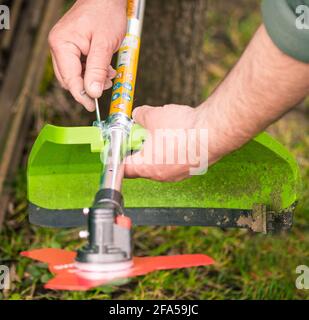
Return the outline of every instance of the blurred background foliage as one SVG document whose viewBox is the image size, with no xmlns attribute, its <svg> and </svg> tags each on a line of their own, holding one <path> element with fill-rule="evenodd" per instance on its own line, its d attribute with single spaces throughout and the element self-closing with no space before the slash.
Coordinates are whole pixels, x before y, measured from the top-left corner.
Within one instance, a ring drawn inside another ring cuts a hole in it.
<svg viewBox="0 0 309 320">
<path fill-rule="evenodd" d="M 134 279 L 124 285 L 102 287 L 85 293 L 75 292 L 55 292 L 43 289 L 43 284 L 51 277 L 46 266 L 20 257 L 19 252 L 28 248 L 51 247 L 73 249 L 81 245 L 78 235 L 78 230 L 53 230 L 31 226 L 27 220 L 27 212 L 25 170 L 21 169 L 14 184 L 15 198 L 9 209 L 9 213 L 0 237 L 0 247 L 1 263 L 10 265 L 11 269 L 12 289 L 8 291 L 0 293 L 0 297 L 7 299 L 170 299 L 309 299 L 309 291 L 297 290 L 295 286 L 296 275 L 295 270 L 298 265 L 309 264 L 309 124 L 309 102 L 308 99 L 268 130 L 293 153 L 300 163 L 303 180 L 303 189 L 295 217 L 295 223 L 291 233 L 281 236 L 268 236 L 252 234 L 243 230 L 223 230 L 215 228 L 147 227 L 134 228 L 135 255 L 153 255 L 187 253 L 205 253 L 213 257 L 217 262 L 213 267 L 174 271 L 162 271 Z M 252 0 L 215 1 L 210 0 L 207 16 L 207 32 L 205 36 L 204 54 L 206 61 L 207 84 L 204 91 L 205 98 L 213 91 L 240 56 L 253 34 L 261 22 L 260 9 L 260 1 Z M 44 79 L 40 87 L 40 94 L 36 108 L 36 126 L 33 130 L 33 137 L 45 121 L 59 124 L 88 124 L 94 118 L 94 114 L 89 114 L 61 89 L 54 78 L 50 60 L 46 67 Z"/>
</svg>

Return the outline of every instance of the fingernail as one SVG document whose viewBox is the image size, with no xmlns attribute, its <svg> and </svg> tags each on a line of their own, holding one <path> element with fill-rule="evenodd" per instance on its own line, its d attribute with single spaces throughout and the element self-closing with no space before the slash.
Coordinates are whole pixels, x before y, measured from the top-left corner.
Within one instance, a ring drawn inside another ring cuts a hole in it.
<svg viewBox="0 0 309 320">
<path fill-rule="evenodd" d="M 90 86 L 90 88 L 93 94 L 97 95 L 101 95 L 103 90 L 103 85 L 99 82 L 92 82 Z"/>
</svg>

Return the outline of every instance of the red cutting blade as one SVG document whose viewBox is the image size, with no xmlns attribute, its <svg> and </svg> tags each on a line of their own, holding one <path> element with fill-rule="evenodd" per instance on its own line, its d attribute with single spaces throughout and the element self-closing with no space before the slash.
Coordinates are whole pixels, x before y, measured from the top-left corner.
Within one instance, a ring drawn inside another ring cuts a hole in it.
<svg viewBox="0 0 309 320">
<path fill-rule="evenodd" d="M 85 273 L 75 267 L 75 252 L 51 248 L 47 249 L 44 249 L 22 252 L 21 255 L 41 262 L 47 263 L 50 271 L 56 275 L 45 286 L 45 288 L 56 290 L 84 291 L 124 278 L 129 278 L 137 276 L 144 275 L 157 270 L 165 270 L 185 268 L 210 265 L 214 263 L 213 259 L 205 255 L 200 254 L 168 256 L 146 257 L 133 257 L 133 267 L 128 270 L 126 274 L 119 275 L 110 273 L 102 273 L 98 279 L 92 279 L 85 277 Z"/>
</svg>

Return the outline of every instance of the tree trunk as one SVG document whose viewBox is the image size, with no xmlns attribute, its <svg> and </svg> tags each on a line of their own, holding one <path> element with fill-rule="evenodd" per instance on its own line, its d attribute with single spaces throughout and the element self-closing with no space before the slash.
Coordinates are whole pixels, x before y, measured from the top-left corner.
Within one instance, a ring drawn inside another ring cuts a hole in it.
<svg viewBox="0 0 309 320">
<path fill-rule="evenodd" d="M 139 68 L 135 106 L 146 104 L 159 106 L 170 103 L 185 104 L 192 106 L 196 106 L 201 102 L 203 90 L 205 82 L 205 57 L 203 53 L 203 49 L 206 31 L 206 16 L 207 0 L 148 0 L 146 6 Z"/>
</svg>

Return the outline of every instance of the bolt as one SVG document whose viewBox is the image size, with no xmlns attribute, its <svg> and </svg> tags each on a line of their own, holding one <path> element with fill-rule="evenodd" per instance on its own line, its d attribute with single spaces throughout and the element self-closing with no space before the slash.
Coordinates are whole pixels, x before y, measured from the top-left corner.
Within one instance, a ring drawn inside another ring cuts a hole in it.
<svg viewBox="0 0 309 320">
<path fill-rule="evenodd" d="M 79 237 L 82 239 L 84 239 L 88 238 L 89 234 L 90 233 L 86 230 L 83 230 L 79 232 Z"/>
</svg>

